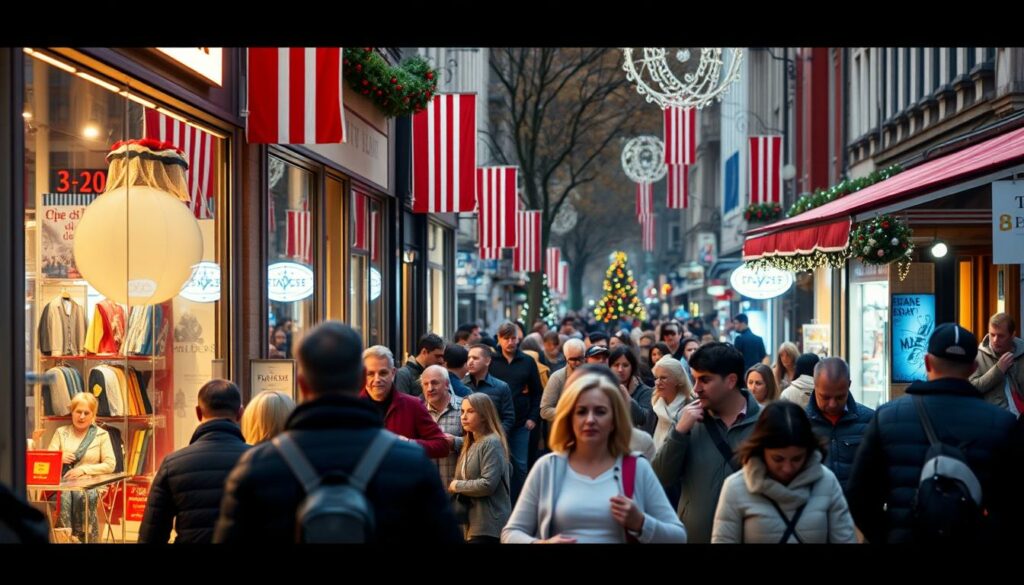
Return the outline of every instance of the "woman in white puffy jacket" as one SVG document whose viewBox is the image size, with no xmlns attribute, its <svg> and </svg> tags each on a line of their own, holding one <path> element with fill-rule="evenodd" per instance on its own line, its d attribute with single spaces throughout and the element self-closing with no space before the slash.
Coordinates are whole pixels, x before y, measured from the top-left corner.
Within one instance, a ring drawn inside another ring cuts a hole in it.
<svg viewBox="0 0 1024 585">
<path fill-rule="evenodd" d="M 552 452 L 539 459 L 532 468 L 510 518 L 501 535 L 502 543 L 622 543 L 633 541 L 644 543 L 686 543 L 686 531 L 667 499 L 664 490 L 646 459 L 630 454 L 629 448 L 632 426 L 624 397 L 618 388 L 601 374 L 584 374 L 573 380 L 559 399 L 549 441 Z"/>
<path fill-rule="evenodd" d="M 725 479 L 715 516 L 711 543 L 857 543 L 854 526 L 839 482 L 831 471 L 823 465 L 824 442 L 815 435 L 805 411 L 793 402 L 777 401 L 765 406 L 751 435 L 737 451 L 744 468 Z"/>
</svg>

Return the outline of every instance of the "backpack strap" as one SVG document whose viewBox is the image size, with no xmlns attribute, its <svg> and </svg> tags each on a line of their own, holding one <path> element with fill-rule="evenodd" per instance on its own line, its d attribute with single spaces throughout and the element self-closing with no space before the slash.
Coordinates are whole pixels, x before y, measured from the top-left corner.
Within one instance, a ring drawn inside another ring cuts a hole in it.
<svg viewBox="0 0 1024 585">
<path fill-rule="evenodd" d="M 635 482 L 637 459 L 635 456 L 627 454 L 623 456 L 622 465 L 622 471 L 623 495 L 627 498 L 632 499 L 635 492 Z M 639 542 L 637 538 L 626 529 L 626 541 L 631 544 Z"/>
<path fill-rule="evenodd" d="M 933 447 L 941 445 L 925 407 L 923 396 L 915 393 L 912 397 L 921 422 L 930 443 Z"/>
<path fill-rule="evenodd" d="M 362 456 L 349 478 L 349 484 L 364 493 L 368 482 L 374 475 L 384 457 L 397 439 L 396 435 L 382 428 Z"/>
<path fill-rule="evenodd" d="M 786 515 L 778 503 L 773 499 L 767 496 L 764 496 L 773 506 L 785 524 L 786 528 L 782 537 L 778 544 L 786 544 L 791 536 L 796 538 L 798 544 L 804 544 L 796 530 L 796 526 L 806 506 L 806 502 L 798 508 L 791 519 Z"/>
<path fill-rule="evenodd" d="M 722 435 L 721 430 L 717 425 L 714 418 L 705 410 L 703 421 L 709 435 L 717 448 L 733 472 L 737 471 L 740 467 L 736 462 L 733 450 L 729 446 Z"/>
<path fill-rule="evenodd" d="M 357 464 L 354 470 L 349 476 L 348 483 L 359 490 L 365 492 L 368 481 L 372 478 L 387 452 L 397 439 L 396 435 L 382 429 L 375 437 Z M 320 476 L 287 431 L 276 436 L 272 441 L 294 474 L 303 486 L 304 490 L 308 494 L 318 487 L 321 480 Z"/>
<path fill-rule="evenodd" d="M 293 439 L 289 436 L 289 432 L 282 432 L 272 439 L 272 443 L 277 449 L 293 473 L 302 485 L 306 494 L 311 493 L 320 483 L 320 476 Z"/>
</svg>

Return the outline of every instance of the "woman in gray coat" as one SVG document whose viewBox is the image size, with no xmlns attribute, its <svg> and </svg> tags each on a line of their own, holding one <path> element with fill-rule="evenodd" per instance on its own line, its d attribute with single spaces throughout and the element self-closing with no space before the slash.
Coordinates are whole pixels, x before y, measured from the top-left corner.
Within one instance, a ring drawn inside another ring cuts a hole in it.
<svg viewBox="0 0 1024 585">
<path fill-rule="evenodd" d="M 468 523 L 465 527 L 465 538 L 469 543 L 499 544 L 501 532 L 511 513 L 509 486 L 510 463 L 509 450 L 499 416 L 491 398 L 484 393 L 475 393 L 463 398 L 461 420 L 465 433 L 462 450 L 457 463 L 455 477 L 449 486 L 449 491 L 454 494 L 461 494 L 470 498 L 468 509 Z"/>
<path fill-rule="evenodd" d="M 776 401 L 765 406 L 751 435 L 737 451 L 744 468 L 726 478 L 716 510 L 711 543 L 857 543 L 854 526 L 840 483 L 829 469 L 821 464 L 825 452 L 824 441 L 815 435 L 804 410 L 792 402 Z"/>
</svg>

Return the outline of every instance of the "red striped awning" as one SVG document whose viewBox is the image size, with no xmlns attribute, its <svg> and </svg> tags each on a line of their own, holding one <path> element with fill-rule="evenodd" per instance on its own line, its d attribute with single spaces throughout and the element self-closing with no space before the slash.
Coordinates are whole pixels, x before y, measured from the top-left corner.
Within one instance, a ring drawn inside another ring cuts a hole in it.
<svg viewBox="0 0 1024 585">
<path fill-rule="evenodd" d="M 745 261 L 757 259 L 766 256 L 791 256 L 812 254 L 817 251 L 824 252 L 838 252 L 844 250 L 848 244 L 851 221 L 848 217 L 840 220 L 821 225 L 814 225 L 796 228 L 756 237 L 748 237 L 744 244 L 743 257 Z"/>
<path fill-rule="evenodd" d="M 1019 128 L 980 143 L 914 167 L 883 181 L 796 216 L 748 231 L 743 253 L 744 260 L 753 260 L 766 256 L 794 256 L 800 254 L 841 251 L 846 247 L 852 220 L 857 215 L 993 173 L 1024 162 L 1024 128 Z"/>
</svg>

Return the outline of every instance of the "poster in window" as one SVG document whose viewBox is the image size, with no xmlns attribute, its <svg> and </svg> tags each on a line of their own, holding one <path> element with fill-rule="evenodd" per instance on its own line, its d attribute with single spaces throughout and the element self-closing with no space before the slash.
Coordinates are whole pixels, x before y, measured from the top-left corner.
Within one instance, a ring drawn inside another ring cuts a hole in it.
<svg viewBox="0 0 1024 585">
<path fill-rule="evenodd" d="M 816 354 L 820 357 L 828 357 L 830 353 L 829 345 L 831 333 L 829 324 L 804 324 L 802 328 L 803 336 L 803 352 L 806 353 Z"/>
<path fill-rule="evenodd" d="M 927 380 L 924 357 L 927 352 L 927 344 L 935 325 L 935 294 L 916 294 L 892 294 L 891 314 L 892 330 L 892 383 L 908 383 Z"/>
<path fill-rule="evenodd" d="M 95 199 L 96 194 L 66 193 L 44 193 L 42 197 L 42 204 L 39 215 L 41 273 L 47 278 L 75 279 L 81 278 L 74 261 L 73 250 L 75 228 L 84 213 L 85 208 Z"/>
</svg>

